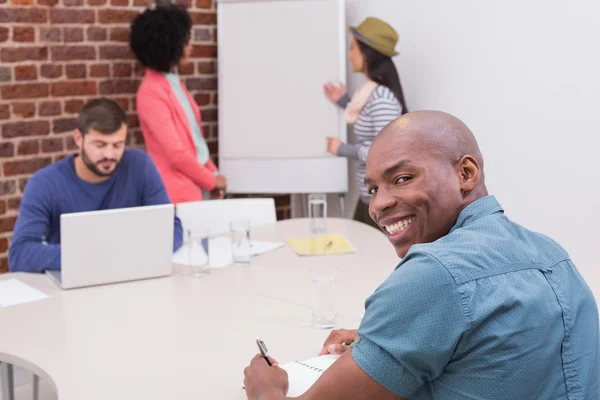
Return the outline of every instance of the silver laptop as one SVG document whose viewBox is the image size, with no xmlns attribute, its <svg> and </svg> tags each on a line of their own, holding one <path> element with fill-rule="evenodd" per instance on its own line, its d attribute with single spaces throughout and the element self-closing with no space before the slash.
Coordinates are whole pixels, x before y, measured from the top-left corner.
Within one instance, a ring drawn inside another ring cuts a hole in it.
<svg viewBox="0 0 600 400">
<path fill-rule="evenodd" d="M 62 289 L 67 289 L 144 279 L 170 275 L 172 271 L 172 263 L 174 228 L 174 204 L 161 205 L 61 214 L 61 271 L 45 271 Z"/>
</svg>

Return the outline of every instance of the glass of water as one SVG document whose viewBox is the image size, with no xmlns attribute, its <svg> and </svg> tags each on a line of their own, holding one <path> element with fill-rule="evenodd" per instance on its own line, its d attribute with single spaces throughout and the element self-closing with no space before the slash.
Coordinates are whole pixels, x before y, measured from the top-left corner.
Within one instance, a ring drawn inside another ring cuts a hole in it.
<svg viewBox="0 0 600 400">
<path fill-rule="evenodd" d="M 210 270 L 209 259 L 209 233 L 208 228 L 200 228 L 192 230 L 188 230 L 188 265 L 191 271 L 191 276 L 200 277 L 207 275 Z"/>
<path fill-rule="evenodd" d="M 311 233 L 318 234 L 325 233 L 326 229 L 327 207 L 327 200 L 325 194 L 309 194 L 308 205 L 310 223 Z"/>
<path fill-rule="evenodd" d="M 240 264 L 250 264 L 252 256 L 252 248 L 250 240 L 250 221 L 246 220 L 236 220 L 230 222 L 231 240 L 233 262 Z"/>
<path fill-rule="evenodd" d="M 321 268 L 312 270 L 313 302 L 313 326 L 317 328 L 327 329 L 335 327 L 337 314 L 336 301 L 336 290 L 335 286 L 337 271 L 335 268 Z"/>
</svg>

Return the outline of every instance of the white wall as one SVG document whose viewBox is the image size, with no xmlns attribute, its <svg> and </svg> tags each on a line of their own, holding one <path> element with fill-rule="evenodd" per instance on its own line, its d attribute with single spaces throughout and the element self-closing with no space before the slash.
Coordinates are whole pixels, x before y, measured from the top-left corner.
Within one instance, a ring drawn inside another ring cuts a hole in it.
<svg viewBox="0 0 600 400">
<path fill-rule="evenodd" d="M 598 121 L 600 114 L 600 54 L 598 50 L 600 1 L 515 0 L 493 1 L 469 0 L 440 0 L 418 1 L 394 0 L 347 0 L 348 24 L 357 24 L 366 16 L 376 16 L 392 24 L 400 34 L 400 55 L 396 58 L 409 109 L 437 109 L 457 115 L 470 127 L 477 137 L 485 157 L 488 188 L 499 199 L 509 217 L 527 227 L 552 237 L 567 249 L 600 301 L 600 216 L 598 212 L 600 205 L 600 136 Z M 348 83 L 355 89 L 359 78 L 353 75 Z"/>
</svg>

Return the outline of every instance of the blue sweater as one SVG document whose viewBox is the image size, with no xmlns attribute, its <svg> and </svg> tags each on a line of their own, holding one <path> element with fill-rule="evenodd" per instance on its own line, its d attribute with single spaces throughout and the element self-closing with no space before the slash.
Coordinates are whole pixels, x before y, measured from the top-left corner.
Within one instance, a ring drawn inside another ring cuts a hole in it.
<svg viewBox="0 0 600 400">
<path fill-rule="evenodd" d="M 110 178 L 104 182 L 95 184 L 83 181 L 76 175 L 74 162 L 75 154 L 40 170 L 28 180 L 20 206 L 20 211 L 13 234 L 9 255 L 9 267 L 10 271 L 41 272 L 48 270 L 61 270 L 60 235 L 60 214 L 67 213 L 166 204 L 170 202 L 159 173 L 148 155 L 138 149 L 126 149 L 121 161 Z M 175 216 L 174 227 L 174 251 L 181 247 L 183 239 L 181 221 Z"/>
</svg>

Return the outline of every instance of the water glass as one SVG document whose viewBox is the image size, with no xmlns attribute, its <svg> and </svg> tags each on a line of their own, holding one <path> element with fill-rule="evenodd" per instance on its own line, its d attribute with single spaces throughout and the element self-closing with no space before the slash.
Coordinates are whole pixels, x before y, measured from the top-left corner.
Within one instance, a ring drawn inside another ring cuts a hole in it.
<svg viewBox="0 0 600 400">
<path fill-rule="evenodd" d="M 252 248 L 250 240 L 250 221 L 246 220 L 237 220 L 230 222 L 232 258 L 235 263 L 242 264 L 248 264 L 251 262 L 252 254 Z"/>
<path fill-rule="evenodd" d="M 200 228 L 188 231 L 188 265 L 191 271 L 191 276 L 200 277 L 207 275 L 210 271 L 209 259 L 209 233 L 208 228 Z"/>
<path fill-rule="evenodd" d="M 313 299 L 313 326 L 317 328 L 327 329 L 335 327 L 337 314 L 336 301 L 336 290 L 335 286 L 336 278 L 336 268 L 322 268 L 320 269 L 314 269 L 312 273 Z"/>
<path fill-rule="evenodd" d="M 325 233 L 326 229 L 327 207 L 327 200 L 325 194 L 309 194 L 308 206 L 310 223 L 311 232 L 314 234 L 318 234 Z"/>
</svg>

